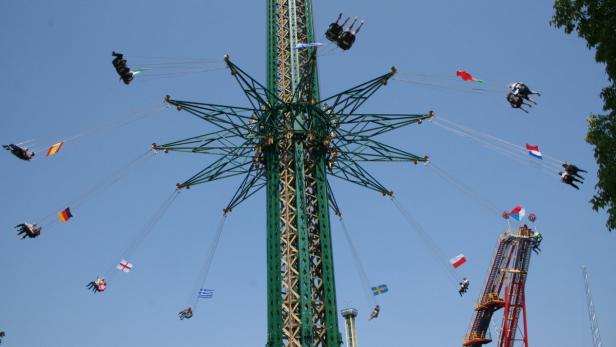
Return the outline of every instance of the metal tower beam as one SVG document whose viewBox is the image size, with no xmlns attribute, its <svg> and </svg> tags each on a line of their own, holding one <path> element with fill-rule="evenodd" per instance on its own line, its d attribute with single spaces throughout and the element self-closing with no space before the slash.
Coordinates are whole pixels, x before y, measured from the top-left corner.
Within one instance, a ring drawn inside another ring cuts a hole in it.
<svg viewBox="0 0 616 347">
<path fill-rule="evenodd" d="M 588 308 L 589 320 L 592 338 L 594 347 L 602 347 L 602 343 L 599 330 L 598 322 L 594 306 L 590 285 L 590 279 L 587 270 L 586 266 L 582 266 L 581 268 L 584 279 L 585 290 L 587 307 Z"/>
</svg>

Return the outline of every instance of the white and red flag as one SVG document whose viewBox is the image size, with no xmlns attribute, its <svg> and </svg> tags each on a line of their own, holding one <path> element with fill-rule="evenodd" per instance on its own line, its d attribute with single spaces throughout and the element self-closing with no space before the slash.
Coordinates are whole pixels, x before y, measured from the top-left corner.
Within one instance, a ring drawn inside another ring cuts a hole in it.
<svg viewBox="0 0 616 347">
<path fill-rule="evenodd" d="M 461 254 L 460 254 L 453 258 L 452 258 L 449 260 L 453 267 L 456 268 L 457 268 L 466 262 L 466 258 L 465 255 Z"/>
<path fill-rule="evenodd" d="M 115 267 L 119 270 L 125 272 L 129 272 L 132 270 L 133 266 L 134 265 L 125 260 L 121 260 L 119 264 Z"/>
</svg>

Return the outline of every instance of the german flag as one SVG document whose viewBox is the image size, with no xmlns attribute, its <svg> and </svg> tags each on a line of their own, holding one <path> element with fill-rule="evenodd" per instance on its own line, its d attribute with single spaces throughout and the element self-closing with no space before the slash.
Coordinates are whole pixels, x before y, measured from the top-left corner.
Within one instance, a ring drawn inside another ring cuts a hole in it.
<svg viewBox="0 0 616 347">
<path fill-rule="evenodd" d="M 48 149 L 47 154 L 46 156 L 49 157 L 56 154 L 61 148 L 63 146 L 64 142 L 65 141 L 62 141 L 53 145 Z"/>
<path fill-rule="evenodd" d="M 71 213 L 69 208 L 67 207 L 58 213 L 58 217 L 61 222 L 64 223 L 66 222 L 74 216 Z"/>
</svg>

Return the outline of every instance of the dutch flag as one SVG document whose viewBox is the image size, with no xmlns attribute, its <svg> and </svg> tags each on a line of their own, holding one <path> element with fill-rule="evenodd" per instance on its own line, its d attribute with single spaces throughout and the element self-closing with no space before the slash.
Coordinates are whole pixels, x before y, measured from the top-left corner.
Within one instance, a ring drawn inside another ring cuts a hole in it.
<svg viewBox="0 0 616 347">
<path fill-rule="evenodd" d="M 535 157 L 536 158 L 541 159 L 543 158 L 542 154 L 539 149 L 538 146 L 534 146 L 527 144 L 526 143 L 526 148 L 531 156 Z"/>
</svg>

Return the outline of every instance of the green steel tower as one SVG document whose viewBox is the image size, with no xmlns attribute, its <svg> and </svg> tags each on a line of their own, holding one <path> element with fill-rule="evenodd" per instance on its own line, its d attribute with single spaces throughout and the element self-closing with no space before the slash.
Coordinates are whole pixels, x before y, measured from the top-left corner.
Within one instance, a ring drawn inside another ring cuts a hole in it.
<svg viewBox="0 0 616 347">
<path fill-rule="evenodd" d="M 207 167 L 186 181 L 177 185 L 178 189 L 233 176 L 243 176 L 243 180 L 223 212 L 228 212 L 265 186 L 267 219 L 268 335 L 266 346 L 277 347 L 340 346 L 342 342 L 338 324 L 329 208 L 333 208 L 335 213 L 340 213 L 328 182 L 328 174 L 387 195 L 393 194 L 361 166 L 361 162 L 392 161 L 417 163 L 427 161 L 427 157 L 420 157 L 377 141 L 375 136 L 432 117 L 432 111 L 425 114 L 359 114 L 356 110 L 395 74 L 395 68 L 385 74 L 345 91 L 324 99 L 320 99 L 316 48 L 296 49 L 298 43 L 315 42 L 311 0 L 267 0 L 267 88 L 236 66 L 226 54 L 224 61 L 250 102 L 250 107 L 229 106 L 177 100 L 167 96 L 165 101 L 180 110 L 189 112 L 214 126 L 215 130 L 203 135 L 161 145 L 153 145 L 153 149 L 207 154 L 215 158 Z"/>
</svg>

